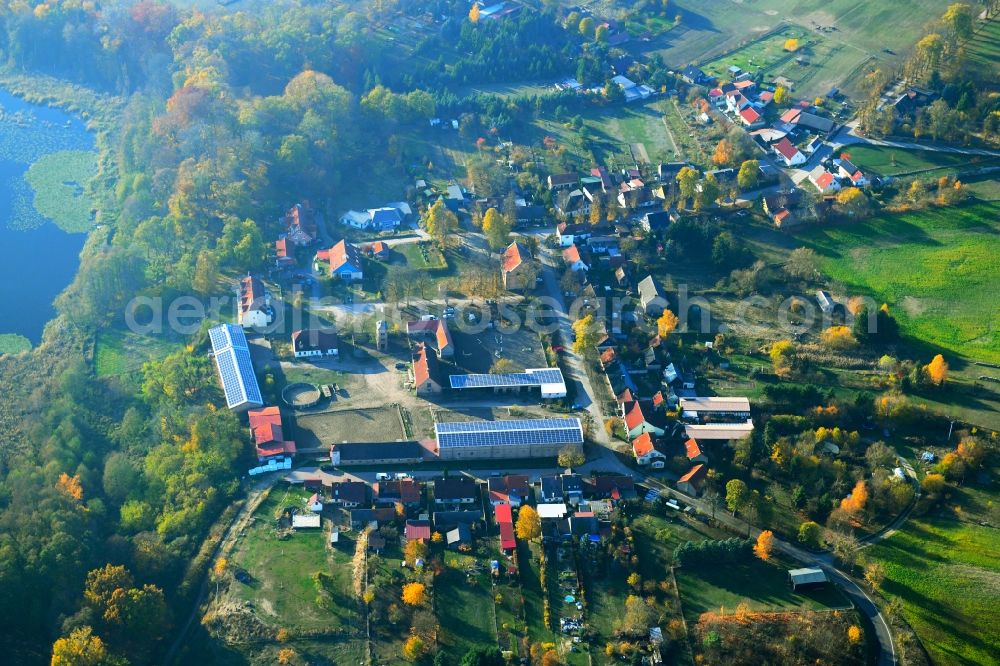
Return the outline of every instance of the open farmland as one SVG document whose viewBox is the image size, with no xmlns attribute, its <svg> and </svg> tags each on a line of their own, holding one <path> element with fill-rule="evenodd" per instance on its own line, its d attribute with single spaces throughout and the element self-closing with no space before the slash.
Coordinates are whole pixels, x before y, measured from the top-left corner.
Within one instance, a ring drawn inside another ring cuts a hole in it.
<svg viewBox="0 0 1000 666">
<path fill-rule="evenodd" d="M 935 346 L 978 360 L 1000 362 L 1000 276 L 996 269 L 1000 248 L 1000 204 L 981 203 L 960 208 L 932 209 L 901 215 L 882 215 L 862 223 L 811 229 L 800 234 L 798 238 L 814 248 L 823 258 L 823 271 L 851 291 L 868 294 L 889 305 L 900 320 L 905 334 Z"/>
<path fill-rule="evenodd" d="M 892 147 L 869 145 L 852 145 L 844 148 L 843 152 L 848 153 L 850 160 L 862 170 L 885 176 L 896 176 L 919 173 L 929 178 L 953 173 L 959 170 L 972 169 L 999 164 L 1000 160 L 977 156 L 934 151 L 897 149 Z"/>
<path fill-rule="evenodd" d="M 800 73 L 801 84 L 797 93 L 825 93 L 830 87 L 852 79 L 871 58 L 883 67 L 895 68 L 920 36 L 925 24 L 942 13 L 945 5 L 935 0 L 871 3 L 864 0 L 769 0 L 700 2 L 696 0 L 676 0 L 673 5 L 681 15 L 681 24 L 650 42 L 650 50 L 657 52 L 672 66 L 680 67 L 688 63 L 709 63 L 725 54 L 741 48 L 775 28 L 784 20 L 822 38 L 806 78 Z"/>
<path fill-rule="evenodd" d="M 994 81 L 1000 72 L 1000 18 L 995 16 L 977 31 L 969 46 L 969 62 L 982 69 L 982 73 L 988 78 L 992 77 Z"/>
<path fill-rule="evenodd" d="M 883 594 L 901 599 L 904 615 L 935 664 L 994 664 L 1000 651 L 1000 621 L 995 609 L 997 592 L 1000 588 L 1000 561 L 996 556 L 1000 549 L 997 527 L 1000 518 L 998 514 L 997 493 L 979 489 L 970 484 L 945 501 L 944 506 L 923 517 L 912 517 L 900 531 L 870 550 L 867 557 L 884 562 L 887 575 L 882 586 Z M 995 478 L 996 468 L 990 474 Z"/>
</svg>

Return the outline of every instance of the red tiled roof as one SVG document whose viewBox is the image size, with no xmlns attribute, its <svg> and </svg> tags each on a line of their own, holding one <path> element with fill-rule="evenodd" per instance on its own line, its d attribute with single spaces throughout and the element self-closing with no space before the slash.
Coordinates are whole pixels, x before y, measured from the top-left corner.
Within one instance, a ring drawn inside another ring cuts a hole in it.
<svg viewBox="0 0 1000 666">
<path fill-rule="evenodd" d="M 353 245 L 346 242 L 346 240 L 341 240 L 327 251 L 327 253 L 332 273 L 338 272 L 345 264 L 349 263 L 359 270 L 362 266 L 357 248 Z"/>
<path fill-rule="evenodd" d="M 581 261 L 579 249 L 575 244 L 571 245 L 563 251 L 564 260 L 568 263 L 571 264 Z"/>
<path fill-rule="evenodd" d="M 375 254 L 380 254 L 389 251 L 389 245 L 383 241 L 375 241 L 371 246 L 371 251 Z"/>
<path fill-rule="evenodd" d="M 743 81 L 738 81 L 734 83 L 736 88 L 741 90 L 752 87 L 756 84 L 751 80 L 741 80 Z"/>
<path fill-rule="evenodd" d="M 499 527 L 500 535 L 500 544 L 502 550 L 511 550 L 516 548 L 516 542 L 514 534 L 514 529 L 512 523 L 500 523 Z M 502 506 L 510 506 L 508 505 L 499 505 Z"/>
<path fill-rule="evenodd" d="M 256 451 L 259 458 L 264 458 L 272 456 L 296 453 L 296 447 L 294 442 L 284 440 L 280 410 L 275 405 L 258 410 L 247 411 L 251 430 L 254 439 Z"/>
<path fill-rule="evenodd" d="M 413 366 L 415 386 L 419 387 L 429 380 L 437 381 L 437 356 L 432 352 L 428 352 L 426 344 L 421 342 L 417 346 L 413 361 Z"/>
<path fill-rule="evenodd" d="M 634 401 L 634 397 L 630 389 L 626 388 L 622 393 L 617 396 L 617 400 L 619 405 L 630 402 Z"/>
<path fill-rule="evenodd" d="M 262 283 L 258 278 L 251 276 L 247 276 L 241 279 L 240 287 L 241 299 L 240 305 L 241 311 L 245 313 L 253 307 L 263 304 L 265 296 L 265 290 Z"/>
<path fill-rule="evenodd" d="M 773 145 L 774 149 L 786 159 L 791 160 L 799 151 L 786 136 Z"/>
<path fill-rule="evenodd" d="M 781 120 L 786 123 L 795 123 L 801 113 L 801 108 L 792 108 L 787 111 L 781 116 Z"/>
<path fill-rule="evenodd" d="M 742 119 L 748 123 L 753 123 L 758 121 L 761 117 L 760 115 L 753 107 L 747 106 L 738 113 Z"/>
<path fill-rule="evenodd" d="M 824 173 L 814 180 L 815 184 L 819 187 L 824 189 L 832 183 L 834 179 L 834 175 L 828 171 L 824 171 Z"/>
<path fill-rule="evenodd" d="M 693 459 L 702 455 L 704 455 L 699 445 L 695 439 L 691 438 L 685 442 L 686 454 L 689 459 Z"/>
<path fill-rule="evenodd" d="M 284 258 L 288 257 L 286 238 L 281 238 L 275 241 L 275 250 L 277 258 Z"/>
<path fill-rule="evenodd" d="M 661 391 L 657 391 L 652 397 L 653 406 L 658 407 L 665 403 L 665 399 Z"/>
<path fill-rule="evenodd" d="M 698 464 L 693 467 L 684 475 L 678 480 L 678 483 L 683 482 L 692 482 L 696 483 L 703 477 L 707 470 L 703 464 Z"/>
<path fill-rule="evenodd" d="M 774 221 L 778 222 L 782 222 L 786 219 L 791 215 L 791 211 L 786 208 L 782 208 L 774 213 L 773 217 Z"/>
<path fill-rule="evenodd" d="M 431 539 L 431 526 L 429 522 L 425 521 L 419 521 L 407 520 L 405 528 L 405 537 L 407 541 L 411 541 L 421 539 Z"/>
<path fill-rule="evenodd" d="M 513 271 L 523 263 L 524 259 L 521 254 L 522 250 L 521 246 L 515 242 L 509 245 L 504 252 L 502 262 L 502 268 L 505 273 Z"/>
<path fill-rule="evenodd" d="M 632 441 L 632 445 L 633 451 L 636 457 L 641 457 L 651 452 L 655 449 L 651 435 L 648 433 L 644 433 Z"/>
<path fill-rule="evenodd" d="M 513 523 L 512 510 L 510 505 L 500 505 L 494 509 L 496 522 L 502 524 L 506 523 L 511 524 Z"/>
<path fill-rule="evenodd" d="M 774 93 L 770 91 L 765 91 L 759 94 L 759 100 L 763 102 L 769 102 L 773 101 Z"/>
<path fill-rule="evenodd" d="M 442 319 L 437 321 L 436 338 L 439 352 L 444 353 L 445 350 L 452 346 L 452 338 L 449 330 L 446 321 Z"/>
<path fill-rule="evenodd" d="M 624 407 L 625 414 L 624 418 L 627 429 L 630 431 L 642 425 L 646 420 L 639 401 L 633 401 L 630 403 L 626 403 Z"/>
</svg>

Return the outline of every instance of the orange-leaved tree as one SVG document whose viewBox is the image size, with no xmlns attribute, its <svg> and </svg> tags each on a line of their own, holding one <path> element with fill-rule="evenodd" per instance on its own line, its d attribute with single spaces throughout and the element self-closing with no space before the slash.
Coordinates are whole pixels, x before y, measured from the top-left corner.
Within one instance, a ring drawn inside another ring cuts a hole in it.
<svg viewBox="0 0 1000 666">
<path fill-rule="evenodd" d="M 426 588 L 423 583 L 416 582 L 403 585 L 401 598 L 404 603 L 411 606 L 418 606 L 424 604 L 427 599 Z"/>
<path fill-rule="evenodd" d="M 774 546 L 774 535 L 772 531 L 768 530 L 763 530 L 758 537 L 756 543 L 753 548 L 754 554 L 761 560 L 766 562 L 771 558 Z"/>
</svg>

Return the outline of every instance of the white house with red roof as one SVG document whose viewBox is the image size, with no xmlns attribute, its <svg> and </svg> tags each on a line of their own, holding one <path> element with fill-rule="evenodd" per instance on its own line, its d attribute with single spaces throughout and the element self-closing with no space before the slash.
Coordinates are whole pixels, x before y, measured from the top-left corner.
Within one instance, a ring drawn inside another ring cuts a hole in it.
<svg viewBox="0 0 1000 666">
<path fill-rule="evenodd" d="M 763 126 L 764 122 L 763 116 L 751 105 L 746 105 L 737 113 L 741 123 L 748 128 L 755 129 Z"/>
<path fill-rule="evenodd" d="M 535 272 L 533 268 L 530 253 L 525 246 L 517 242 L 513 242 L 505 250 L 501 258 L 501 268 L 504 286 L 508 290 L 528 289 L 534 286 Z"/>
<path fill-rule="evenodd" d="M 267 326 L 274 320 L 274 313 L 271 304 L 271 294 L 265 288 L 263 284 L 258 278 L 249 275 L 240 280 L 239 297 L 238 323 L 245 328 L 262 328 Z"/>
<path fill-rule="evenodd" d="M 777 156 L 782 159 L 786 166 L 791 167 L 806 163 L 806 156 L 785 136 L 771 146 Z"/>
<path fill-rule="evenodd" d="M 654 469 L 661 469 L 665 467 L 666 456 L 660 451 L 655 448 L 653 437 L 648 431 L 636 437 L 632 442 L 633 453 L 637 463 L 641 466 L 647 466 Z"/>
<path fill-rule="evenodd" d="M 588 271 L 589 267 L 583 260 L 579 249 L 576 244 L 571 245 L 563 251 L 563 257 L 569 269 L 575 272 L 584 271 Z"/>
<path fill-rule="evenodd" d="M 841 189 L 840 183 L 835 175 L 825 169 L 822 165 L 818 165 L 813 170 L 809 172 L 808 179 L 822 194 L 833 194 Z"/>
<path fill-rule="evenodd" d="M 845 158 L 834 161 L 838 167 L 838 174 L 842 177 L 849 180 L 854 187 L 864 187 L 868 183 L 862 171 Z"/>
</svg>

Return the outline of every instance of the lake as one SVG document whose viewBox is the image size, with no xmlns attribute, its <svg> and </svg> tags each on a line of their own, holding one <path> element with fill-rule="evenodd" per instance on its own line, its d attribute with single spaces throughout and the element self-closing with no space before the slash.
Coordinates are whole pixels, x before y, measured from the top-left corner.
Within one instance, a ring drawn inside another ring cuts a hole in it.
<svg viewBox="0 0 1000 666">
<path fill-rule="evenodd" d="M 45 324 L 55 316 L 53 300 L 73 279 L 79 265 L 79 254 L 86 239 L 85 227 L 89 221 L 91 204 L 82 193 L 82 186 L 93 172 L 87 167 L 77 174 L 68 174 L 66 165 L 79 163 L 79 157 L 94 152 L 94 139 L 81 119 L 59 110 L 32 104 L 0 89 L 0 247 L 5 255 L 0 264 L 0 303 L 4 304 L 0 321 L 0 336 L 19 335 L 36 345 L 40 340 Z M 31 165 L 37 165 L 31 175 L 32 184 L 25 179 Z M 57 218 L 62 227 L 74 230 L 68 233 L 52 219 Z"/>
</svg>

